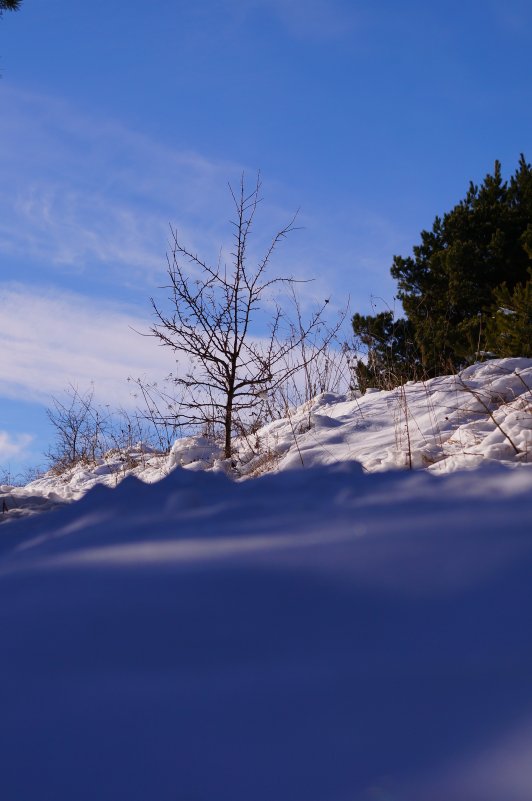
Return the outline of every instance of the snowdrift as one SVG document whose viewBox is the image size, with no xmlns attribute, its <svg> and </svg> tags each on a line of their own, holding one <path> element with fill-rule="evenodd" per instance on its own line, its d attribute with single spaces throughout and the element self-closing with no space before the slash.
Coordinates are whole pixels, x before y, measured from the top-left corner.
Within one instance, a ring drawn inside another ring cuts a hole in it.
<svg viewBox="0 0 532 801">
<path fill-rule="evenodd" d="M 231 474 L 233 478 L 248 478 L 271 472 L 357 460 L 369 472 L 397 469 L 424 469 L 443 475 L 459 469 L 472 469 L 485 464 L 503 464 L 514 467 L 532 465 L 532 359 L 491 360 L 472 366 L 456 376 L 443 376 L 421 383 L 410 383 L 393 391 L 369 392 L 363 396 L 323 394 L 296 409 L 288 410 L 287 416 L 261 427 L 252 435 L 236 441 L 233 467 L 223 460 L 221 447 L 202 437 L 189 437 L 176 441 L 169 455 L 163 456 L 141 446 L 124 453 L 113 451 L 95 465 L 78 465 L 59 476 L 49 473 L 24 487 L 0 486 L 0 498 L 5 499 L 9 510 L 6 519 L 44 510 L 81 497 L 97 483 L 114 487 L 127 476 L 133 475 L 149 483 L 161 480 L 178 466 L 191 470 L 210 470 Z"/>
<path fill-rule="evenodd" d="M 532 645 L 532 471 L 496 467 L 435 478 L 426 472 L 364 475 L 359 466 L 347 465 L 280 473 L 238 484 L 222 475 L 179 469 L 154 486 L 129 477 L 114 490 L 99 485 L 77 503 L 3 527 L 0 542 L 1 719 L 0 730 L 0 798 L 12 799 L 182 801 L 337 801 L 384 798 L 412 801 L 528 801 L 532 795 Z"/>
<path fill-rule="evenodd" d="M 277 435 L 276 472 L 237 483 L 226 476 L 212 453 L 179 468 L 179 447 L 171 455 L 172 469 L 164 479 L 150 484 L 129 475 L 120 481 L 101 470 L 109 485 L 95 482 L 79 501 L 13 521 L 0 527 L 0 798 L 12 801 L 117 801 L 430 801 L 531 801 L 532 787 L 532 471 L 522 454 L 527 454 L 527 391 L 519 379 L 503 401 L 497 384 L 488 414 L 468 390 L 440 423 L 441 449 L 428 470 L 382 470 L 395 448 L 394 423 L 385 422 L 389 393 L 336 402 L 324 397 L 303 411 L 298 446 L 283 447 L 282 420 L 259 435 Z M 382 460 L 372 473 L 345 454 L 362 454 L 372 437 Z M 319 453 L 337 463 L 282 470 Z M 410 453 L 423 451 L 426 432 L 420 419 L 420 434 L 410 436 Z M 455 470 L 460 461 L 479 457 L 487 463 L 475 470 Z M 486 364 L 465 376 L 484 389 Z M 347 404 L 359 403 L 366 417 L 352 421 Z M 453 451 L 457 436 L 467 443 L 467 453 Z M 447 462 L 453 469 L 441 476 L 433 469 Z M 494 454 L 504 455 L 507 465 L 494 464 Z M 326 446 L 311 446 L 318 431 Z M 215 469 L 191 469 L 208 460 Z M 518 370 L 530 379 L 530 362 Z M 420 387 L 405 388 L 411 398 Z M 435 391 L 447 392 L 436 379 Z"/>
</svg>

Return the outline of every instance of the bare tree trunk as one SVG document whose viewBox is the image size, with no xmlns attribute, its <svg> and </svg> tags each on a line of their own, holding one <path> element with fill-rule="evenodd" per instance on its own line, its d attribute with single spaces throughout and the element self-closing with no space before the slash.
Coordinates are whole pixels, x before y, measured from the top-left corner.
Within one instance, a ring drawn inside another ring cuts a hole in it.
<svg viewBox="0 0 532 801">
<path fill-rule="evenodd" d="M 232 416 L 233 400 L 230 395 L 227 400 L 227 404 L 225 410 L 224 428 L 225 430 L 224 455 L 226 459 L 230 459 L 232 455 L 232 429 L 233 425 Z"/>
</svg>

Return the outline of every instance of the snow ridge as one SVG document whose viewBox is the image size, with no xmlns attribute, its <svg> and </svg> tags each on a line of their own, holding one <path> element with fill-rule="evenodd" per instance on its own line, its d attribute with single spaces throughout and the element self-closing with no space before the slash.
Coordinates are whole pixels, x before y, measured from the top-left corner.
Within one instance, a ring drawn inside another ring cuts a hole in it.
<svg viewBox="0 0 532 801">
<path fill-rule="evenodd" d="M 359 462 L 366 471 L 375 472 L 393 469 L 426 469 L 434 473 L 443 474 L 493 463 L 516 467 L 532 465 L 532 359 L 515 358 L 488 361 L 471 366 L 456 376 L 443 376 L 421 383 L 411 382 L 392 391 L 371 391 L 362 396 L 325 393 L 299 408 L 290 410 L 286 417 L 267 424 L 248 437 L 236 440 L 233 466 L 224 461 L 221 447 L 202 436 L 189 437 L 176 441 L 168 455 L 161 455 L 140 445 L 123 453 L 113 451 L 94 465 L 78 465 L 59 476 L 51 472 L 22 488 L 2 486 L 0 492 L 9 510 L 4 519 L 55 507 L 59 504 L 78 499 L 98 483 L 113 487 L 130 474 L 148 483 L 159 481 L 178 467 L 227 473 L 237 479 L 255 477 L 265 473 L 352 461 Z"/>
</svg>

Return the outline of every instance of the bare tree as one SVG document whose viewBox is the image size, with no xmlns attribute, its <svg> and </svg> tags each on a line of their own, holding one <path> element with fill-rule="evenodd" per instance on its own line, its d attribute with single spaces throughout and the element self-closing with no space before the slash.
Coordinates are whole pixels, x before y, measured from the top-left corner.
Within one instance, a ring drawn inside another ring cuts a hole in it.
<svg viewBox="0 0 532 801">
<path fill-rule="evenodd" d="M 79 462 L 94 462 L 105 450 L 105 435 L 109 422 L 109 414 L 102 411 L 94 402 L 94 392 L 93 388 L 81 393 L 76 387 L 70 385 L 65 392 L 63 401 L 52 397 L 52 406 L 47 409 L 47 415 L 55 431 L 55 445 L 45 454 L 54 469 L 61 471 Z"/>
<path fill-rule="evenodd" d="M 134 413 L 138 427 L 142 418 L 148 426 L 147 433 L 142 436 L 148 443 L 158 448 L 161 453 L 168 453 L 173 443 L 178 436 L 183 433 L 179 415 L 180 405 L 179 400 L 176 396 L 173 376 L 171 375 L 162 381 L 149 381 L 145 378 L 128 378 L 135 388 L 132 397 L 137 401 L 141 400 L 140 409 Z"/>
<path fill-rule="evenodd" d="M 349 301 L 344 309 L 338 312 L 336 320 L 328 325 L 322 320 L 318 326 L 309 333 L 305 333 L 305 323 L 301 305 L 293 286 L 290 287 L 291 313 L 290 331 L 289 336 L 294 346 L 288 353 L 285 372 L 289 376 L 269 394 L 267 399 L 268 413 L 271 418 L 284 417 L 290 415 L 290 409 L 307 403 L 322 393 L 328 392 L 335 393 L 345 392 L 350 389 L 351 379 L 349 364 L 349 348 L 341 332 L 347 316 Z M 295 373 L 291 370 L 294 365 L 298 366 Z"/>
<path fill-rule="evenodd" d="M 299 316 L 297 327 L 291 326 L 279 303 L 272 299 L 299 283 L 292 277 L 269 277 L 268 272 L 274 249 L 295 227 L 296 215 L 274 235 L 262 258 L 252 267 L 248 262 L 250 236 L 260 200 L 260 175 L 252 191 L 247 193 L 243 175 L 237 193 L 230 186 L 235 212 L 231 265 L 220 262 L 213 268 L 184 246 L 172 228 L 172 251 L 167 255 L 168 265 L 170 310 L 166 312 L 158 301 L 151 300 L 157 321 L 150 330 L 163 344 L 184 355 L 190 366 L 185 374 L 173 376 L 174 386 L 180 399 L 176 413 L 181 423 L 223 433 L 225 458 L 232 457 L 232 439 L 236 430 L 241 430 L 243 420 L 262 404 L 266 396 L 302 368 L 316 353 L 316 348 L 305 349 L 300 346 L 322 327 L 327 300 L 305 321 Z M 263 313 L 271 308 L 267 336 L 258 338 L 252 328 L 258 312 Z"/>
<path fill-rule="evenodd" d="M 60 473 L 79 463 L 94 464 L 102 458 L 119 456 L 123 466 L 131 465 L 133 452 L 144 454 L 157 451 L 163 442 L 160 432 L 151 424 L 151 420 L 137 411 L 130 412 L 126 409 L 112 409 L 108 406 L 103 407 L 97 404 L 93 386 L 83 392 L 71 384 L 66 389 L 60 399 L 54 396 L 46 413 L 55 433 L 54 443 L 45 454 L 53 470 Z"/>
</svg>

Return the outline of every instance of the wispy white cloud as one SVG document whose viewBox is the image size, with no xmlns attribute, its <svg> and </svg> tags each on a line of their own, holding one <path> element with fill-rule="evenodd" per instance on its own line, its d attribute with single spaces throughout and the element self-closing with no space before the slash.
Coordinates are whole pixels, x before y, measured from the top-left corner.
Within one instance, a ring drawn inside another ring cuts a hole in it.
<svg viewBox="0 0 532 801">
<path fill-rule="evenodd" d="M 4 285 L 0 290 L 2 313 L 0 317 L 0 396 L 49 404 L 51 396 L 60 394 L 70 383 L 84 390 L 93 383 L 99 402 L 128 407 L 135 405 L 127 378 L 148 376 L 151 380 L 160 378 L 172 370 L 175 363 L 167 349 L 158 347 L 154 339 L 136 333 L 149 331 L 149 318 L 117 305 L 68 293 L 59 294 L 44 290 L 32 290 L 16 285 Z"/>
<path fill-rule="evenodd" d="M 94 379 L 107 395 L 123 398 L 115 383 L 138 370 L 148 369 L 158 351 L 150 340 L 145 354 L 140 339 L 126 334 L 130 319 L 117 303 L 104 305 L 81 295 L 112 284 L 108 298 L 119 299 L 124 286 L 140 305 L 165 278 L 165 254 L 171 221 L 178 229 L 181 241 L 208 261 L 215 262 L 221 252 L 230 262 L 231 208 L 226 181 L 239 181 L 241 165 L 206 159 L 201 154 L 180 151 L 132 131 L 117 123 L 84 116 L 62 101 L 30 94 L 7 87 L 3 93 L 0 126 L 0 249 L 4 282 L 17 281 L 20 266 L 36 276 L 27 290 L 10 288 L 3 300 L 1 364 L 3 375 L 0 393 L 16 397 L 54 394 L 72 380 L 82 384 Z M 272 268 L 275 274 L 318 279 L 299 288 L 305 310 L 329 297 L 336 308 L 344 307 L 353 271 L 363 266 L 363 274 L 358 273 L 353 306 L 363 308 L 375 286 L 378 256 L 398 235 L 383 230 L 384 221 L 370 219 L 364 209 L 313 209 L 304 209 L 297 223 L 307 229 L 288 238 L 274 255 Z M 268 180 L 265 186 L 249 254 L 250 260 L 262 256 L 272 234 L 287 223 L 302 198 L 278 181 Z M 58 285 L 65 273 L 77 280 L 68 284 L 79 290 L 80 296 L 39 292 L 31 288 L 36 284 Z M 29 323 L 27 332 L 13 340 L 13 330 L 19 323 L 17 308 Z M 120 347 L 113 351 L 100 341 L 100 331 L 108 331 Z M 57 320 L 66 321 L 52 346 L 49 338 Z M 283 13 L 303 12 L 301 3 L 287 6 Z M 131 355 L 141 356 L 138 368 Z M 244 170 L 251 181 L 254 170 Z M 311 4 L 311 15 L 320 8 Z"/>
<path fill-rule="evenodd" d="M 200 154 L 180 151 L 133 131 L 115 122 L 84 116 L 64 102 L 7 88 L 3 93 L 0 126 L 0 246 L 4 280 L 19 280 L 19 265 L 38 271 L 38 282 L 56 283 L 67 273 L 85 293 L 84 277 L 90 277 L 91 284 L 114 285 L 115 294 L 123 287 L 149 288 L 164 278 L 165 256 L 169 238 L 169 222 L 177 228 L 181 241 L 207 261 L 216 262 L 221 251 L 230 261 L 231 205 L 226 182 L 237 182 L 243 171 L 251 182 L 255 168 L 207 159 Z M 357 276 L 359 286 L 369 268 L 383 273 L 389 265 L 379 260 L 387 245 L 382 236 L 382 222 L 372 219 L 366 210 L 344 206 L 309 209 L 306 203 L 298 221 L 306 230 L 288 239 L 275 255 L 274 268 L 278 273 L 308 278 L 321 275 L 323 283 L 345 295 L 345 277 L 352 270 L 362 267 L 365 274 Z M 270 236 L 286 223 L 304 198 L 273 176 L 267 176 L 249 258 L 262 255 Z M 397 243 L 398 233 L 390 232 L 387 261 Z M 303 6 L 290 4 L 291 14 Z M 308 286 L 311 297 L 315 287 Z"/>
<path fill-rule="evenodd" d="M 117 123 L 81 115 L 64 102 L 7 88 L 3 93 L 0 132 L 0 253 L 41 262 L 41 270 L 59 268 L 79 273 L 85 269 L 123 272 L 125 268 L 138 275 L 160 269 L 164 256 L 170 221 L 179 228 L 194 248 L 208 242 L 214 232 L 211 220 L 226 219 L 219 210 L 227 205 L 225 190 L 227 179 L 240 173 L 239 165 L 209 160 L 196 153 L 179 151 L 134 132 Z"/>
<path fill-rule="evenodd" d="M 0 397 L 50 406 L 52 397 L 60 397 L 70 385 L 84 392 L 93 386 L 97 403 L 114 408 L 138 408 L 143 406 L 134 380 L 140 378 L 144 383 L 161 382 L 171 372 L 184 372 L 190 369 L 187 359 L 158 344 L 157 339 L 148 335 L 151 321 L 147 314 L 145 318 L 135 310 L 69 293 L 58 294 L 50 290 L 32 290 L 16 285 L 0 285 L 0 303 L 3 310 L 0 320 Z M 18 437 L 4 442 L 5 457 L 15 453 L 15 446 L 28 447 L 31 438 Z M 316 303 L 310 304 L 310 296 L 304 299 L 303 314 L 308 318 L 308 306 L 322 304 L 324 295 L 314 288 Z M 260 325 L 254 340 L 258 344 L 267 344 L 261 337 Z M 263 323 L 270 310 L 266 303 Z M 334 313 L 329 322 L 334 322 Z"/>
<path fill-rule="evenodd" d="M 65 274 L 80 279 L 89 274 L 92 282 L 113 282 L 117 292 L 121 286 L 152 285 L 164 276 L 170 222 L 179 232 L 180 241 L 207 261 L 215 262 L 221 254 L 230 262 L 232 228 L 227 224 L 233 211 L 227 183 L 236 184 L 245 172 L 250 188 L 256 174 L 253 168 L 205 158 L 196 153 L 179 151 L 130 130 L 117 123 L 84 117 L 65 102 L 8 89 L 3 96 L 4 115 L 0 123 L 0 252 L 4 266 L 3 280 L 18 280 L 17 264 L 31 265 L 38 273 L 40 282 L 56 283 Z M 275 231 L 287 224 L 297 206 L 281 201 L 287 190 L 279 183 L 267 182 L 251 244 L 250 257 L 261 257 Z M 284 246 L 274 259 L 289 275 L 295 271 L 286 258 L 294 259 L 295 251 Z"/>
<path fill-rule="evenodd" d="M 13 435 L 0 429 L 0 463 L 6 463 L 13 459 L 23 459 L 29 452 L 30 446 L 34 438 L 33 435 L 25 433 Z"/>
</svg>

